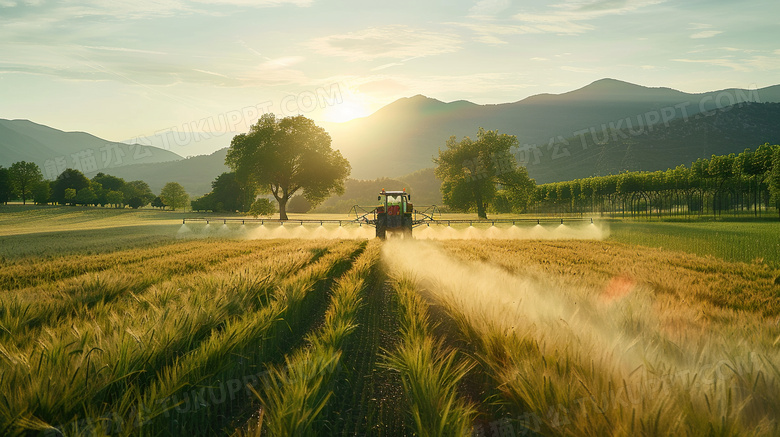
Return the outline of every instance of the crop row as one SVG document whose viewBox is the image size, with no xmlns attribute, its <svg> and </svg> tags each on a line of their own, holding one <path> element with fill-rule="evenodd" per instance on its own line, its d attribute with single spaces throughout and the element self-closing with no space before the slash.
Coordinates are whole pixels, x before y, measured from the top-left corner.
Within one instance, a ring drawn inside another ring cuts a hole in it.
<svg viewBox="0 0 780 437">
<path fill-rule="evenodd" d="M 547 265 L 516 263 L 528 273 L 519 276 L 506 270 L 509 263 L 523 256 L 501 249 L 505 243 L 488 243 L 479 246 L 454 243 L 459 252 L 459 260 L 437 246 L 418 246 L 416 256 L 392 257 L 392 269 L 414 276 L 419 282 L 417 289 L 426 300 L 442 310 L 436 314 L 478 363 L 473 372 L 488 376 L 490 388 L 496 391 L 505 422 L 490 424 L 520 433 L 535 432 L 547 435 L 777 435 L 780 406 L 778 355 L 766 333 L 758 332 L 762 315 L 736 312 L 722 321 L 727 327 L 712 321 L 710 327 L 714 334 L 698 329 L 703 310 L 712 310 L 695 299 L 690 302 L 664 294 L 654 295 L 652 287 L 619 277 L 607 281 L 604 289 L 593 287 L 573 288 L 549 273 L 561 261 L 550 256 Z M 741 322 L 750 328 L 734 333 L 733 324 Z M 597 283 L 594 277 L 581 282 Z M 729 336 L 719 335 L 731 329 Z"/>
<path fill-rule="evenodd" d="M 358 249 L 355 242 L 341 242 L 315 247 L 313 242 L 304 244 L 316 250 L 265 250 L 242 257 L 242 263 L 226 263 L 231 268 L 189 276 L 179 276 L 145 287 L 108 305 L 101 304 L 73 315 L 68 323 L 44 327 L 34 343 L 19 349 L 5 342 L 0 350 L 4 370 L 0 379 L 0 433 L 5 435 L 29 430 L 62 429 L 70 434 L 111 433 L 137 434 L 141 425 L 145 434 L 162 434 L 173 425 L 186 430 L 190 423 L 158 419 L 182 408 L 176 396 L 229 369 L 250 372 L 249 366 L 261 366 L 265 359 L 257 360 L 258 356 L 273 357 L 278 347 L 293 337 L 291 327 L 310 319 L 311 314 L 298 314 L 308 290 Z M 201 419 L 203 414 L 184 414 L 185 419 Z"/>
<path fill-rule="evenodd" d="M 371 286 L 379 256 L 379 242 L 371 242 L 366 250 L 356 261 L 351 269 L 334 284 L 330 305 L 325 315 L 324 324 L 307 338 L 307 345 L 287 356 L 283 365 L 270 367 L 263 381 L 262 390 L 257 393 L 263 404 L 261 424 L 271 435 L 286 436 L 309 436 L 322 434 L 327 428 L 319 416 L 331 398 L 334 385 L 342 368 L 343 344 L 357 327 L 357 312 L 362 304 L 364 288 Z"/>
<path fill-rule="evenodd" d="M 416 281 L 406 276 L 398 276 L 394 283 L 394 288 L 398 294 L 400 303 L 400 329 L 401 339 L 395 350 L 391 351 L 386 358 L 386 366 L 400 373 L 404 392 L 407 399 L 407 411 L 413 429 L 418 436 L 456 436 L 469 435 L 476 412 L 475 408 L 458 393 L 458 386 L 473 366 L 470 361 L 459 357 L 456 350 L 445 348 L 432 332 L 428 306 L 418 292 Z"/>
<path fill-rule="evenodd" d="M 42 329 L 54 326 L 69 326 L 87 315 L 96 320 L 109 313 L 123 313 L 125 307 L 153 286 L 169 280 L 210 272 L 235 269 L 256 258 L 271 260 L 288 256 L 291 246 L 286 244 L 273 245 L 266 243 L 254 245 L 254 251 L 250 247 L 232 248 L 225 244 L 190 252 L 184 256 L 180 254 L 164 254 L 157 258 L 126 266 L 116 265 L 97 273 L 88 273 L 74 277 L 17 290 L 8 290 L 0 293 L 0 339 L 9 340 L 20 347 L 34 341 Z M 312 242 L 298 247 L 299 253 L 307 247 L 314 248 Z"/>
</svg>

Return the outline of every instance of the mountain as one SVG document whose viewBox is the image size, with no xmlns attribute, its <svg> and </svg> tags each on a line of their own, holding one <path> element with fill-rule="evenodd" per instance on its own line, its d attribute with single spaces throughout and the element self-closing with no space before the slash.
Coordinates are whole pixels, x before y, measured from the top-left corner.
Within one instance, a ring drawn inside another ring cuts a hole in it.
<svg viewBox="0 0 780 437">
<path fill-rule="evenodd" d="M 700 113 L 746 101 L 780 102 L 780 85 L 754 90 L 729 89 L 697 94 L 686 93 L 667 88 L 651 88 L 612 79 L 603 79 L 577 90 L 561 94 L 544 94 L 532 96 L 518 102 L 493 105 L 482 105 L 461 101 L 447 103 L 420 95 L 399 99 L 367 117 L 329 126 L 334 145 L 350 160 L 353 168 L 352 176 L 361 179 L 374 179 L 379 177 L 407 174 L 433 165 L 432 159 L 451 135 L 475 137 L 479 127 L 517 136 L 521 146 L 547 150 L 548 161 L 552 161 L 554 142 L 582 135 L 582 130 L 599 132 L 602 127 L 620 129 L 628 118 L 635 120 L 639 117 L 646 124 L 668 123 L 674 119 L 690 117 Z M 546 181 L 549 170 L 528 168 L 531 176 Z M 554 167 L 554 162 L 547 162 L 547 166 Z"/>
<path fill-rule="evenodd" d="M 228 148 L 223 148 L 209 155 L 202 155 L 169 162 L 133 165 L 112 169 L 109 174 L 128 180 L 142 180 L 148 183 L 153 192 L 158 193 L 167 182 L 179 182 L 192 197 L 197 197 L 211 191 L 211 184 L 217 176 L 231 170 L 224 164 Z M 93 174 L 86 174 L 91 178 Z"/>
<path fill-rule="evenodd" d="M 698 94 L 685 93 L 668 88 L 651 88 L 611 79 L 603 79 L 579 89 L 561 94 L 539 94 L 513 103 L 480 105 L 465 101 L 444 102 L 420 95 L 399 99 L 367 117 L 325 126 L 333 139 L 333 147 L 340 150 L 352 165 L 352 178 L 366 180 L 365 184 L 351 182 L 347 193 L 321 207 L 335 210 L 376 190 L 377 184 L 397 183 L 406 186 L 415 196 L 416 203 L 439 203 L 438 183 L 431 172 L 432 159 L 450 136 L 476 136 L 479 127 L 516 135 L 521 145 L 514 152 L 519 161 L 526 163 L 530 175 L 541 183 L 619 172 L 623 170 L 662 170 L 716 154 L 735 153 L 767 142 L 780 143 L 780 92 L 780 85 L 754 90 L 728 89 Z M 70 167 L 86 153 L 94 157 L 98 168 L 84 172 L 90 177 L 100 170 L 130 180 L 145 180 L 156 193 L 169 181 L 180 182 L 193 197 L 211 191 L 211 182 L 220 174 L 229 170 L 224 163 L 227 149 L 185 159 L 167 150 L 109 142 L 85 133 L 67 133 L 23 120 L 0 120 L 0 166 L 21 160 L 38 162 L 47 178 L 47 168 L 62 164 Z M 118 162 L 104 159 L 115 145 L 123 154 Z M 139 150 L 152 155 L 135 157 Z M 231 135 L 224 135 L 219 141 L 228 140 Z M 753 101 L 774 103 L 754 105 Z"/>
<path fill-rule="evenodd" d="M 76 168 L 86 173 L 116 169 L 126 165 L 164 162 L 183 159 L 178 154 L 157 147 L 120 143 L 105 140 L 83 132 L 66 132 L 26 120 L 10 120 L 0 119 L 0 165 L 7 166 L 22 160 L 38 164 L 45 178 L 54 179 L 66 168 Z"/>
<path fill-rule="evenodd" d="M 780 144 L 780 103 L 743 103 L 714 111 L 671 120 L 668 124 L 661 123 L 640 128 L 636 123 L 633 128 L 590 130 L 577 137 L 555 141 L 552 154 L 546 146 L 540 150 L 543 159 L 536 159 L 534 150 L 523 151 L 520 155 L 528 161 L 527 166 L 529 173 L 541 183 L 618 173 L 622 171 L 646 171 L 665 170 L 681 164 L 688 166 L 697 159 L 742 152 L 746 147 L 754 150 L 763 143 Z M 557 153 L 557 159 L 551 159 Z"/>
</svg>

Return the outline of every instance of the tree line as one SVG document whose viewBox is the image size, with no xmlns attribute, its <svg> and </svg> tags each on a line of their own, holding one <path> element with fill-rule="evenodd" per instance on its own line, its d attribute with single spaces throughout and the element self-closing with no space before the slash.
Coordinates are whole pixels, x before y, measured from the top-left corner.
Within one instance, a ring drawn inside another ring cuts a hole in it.
<svg viewBox="0 0 780 437">
<path fill-rule="evenodd" d="M 139 180 L 128 182 L 121 178 L 100 172 L 90 180 L 80 170 L 67 168 L 53 181 L 45 180 L 37 163 L 21 161 L 12 164 L 9 168 L 0 167 L 0 204 L 5 204 L 11 200 L 20 199 L 24 205 L 30 200 L 39 205 L 55 204 L 66 205 L 99 206 L 121 208 L 128 206 L 135 209 L 149 205 L 153 207 L 175 209 L 185 207 L 189 202 L 189 196 L 180 184 L 171 182 L 164 186 L 159 196 L 155 195 L 146 182 Z"/>
<path fill-rule="evenodd" d="M 615 175 L 599 176 L 538 185 L 534 191 L 531 209 L 538 213 L 575 214 L 596 214 L 619 215 L 625 217 L 698 216 L 707 215 L 720 216 L 725 213 L 750 213 L 758 217 L 774 206 L 780 215 L 780 146 L 765 144 L 755 150 L 747 149 L 738 154 L 714 155 L 708 159 L 698 159 L 689 166 L 682 165 L 662 171 L 649 172 L 645 171 L 626 172 Z"/>
<path fill-rule="evenodd" d="M 247 212 L 254 215 L 269 215 L 278 209 L 268 198 L 257 196 L 266 193 L 275 199 L 282 221 L 287 219 L 286 211 L 290 199 L 305 203 L 305 209 L 315 206 L 334 194 L 343 194 L 345 181 L 352 167 L 339 151 L 331 149 L 331 139 L 327 132 L 305 116 L 295 116 L 278 119 L 271 113 L 261 117 L 248 133 L 234 136 L 225 161 L 232 171 L 219 175 L 212 183 L 212 192 L 191 201 L 192 210 L 210 211 Z M 159 196 L 155 196 L 144 181 L 127 181 L 100 172 L 90 180 L 78 170 L 68 168 L 53 181 L 45 181 L 36 163 L 16 162 L 8 169 L 0 168 L 0 204 L 18 198 L 24 203 L 31 199 L 38 204 L 94 205 L 139 208 L 145 206 L 179 208 L 190 204 L 189 196 L 181 185 L 173 182 L 166 184 Z"/>
<path fill-rule="evenodd" d="M 486 218 L 487 212 L 499 213 L 578 214 L 620 215 L 624 217 L 693 216 L 749 213 L 758 216 L 775 207 L 780 216 L 780 145 L 763 144 L 755 150 L 746 149 L 740 154 L 714 155 L 708 159 L 698 159 L 689 166 L 682 165 L 663 171 L 637 171 L 605 176 L 598 176 L 538 185 L 529 177 L 525 168 L 517 164 L 509 149 L 518 143 L 516 137 L 480 128 L 475 141 L 465 136 L 461 141 L 452 136 L 434 161 L 437 165 L 434 173 L 442 181 L 441 190 L 445 207 L 451 211 L 476 212 L 480 218 Z"/>
</svg>

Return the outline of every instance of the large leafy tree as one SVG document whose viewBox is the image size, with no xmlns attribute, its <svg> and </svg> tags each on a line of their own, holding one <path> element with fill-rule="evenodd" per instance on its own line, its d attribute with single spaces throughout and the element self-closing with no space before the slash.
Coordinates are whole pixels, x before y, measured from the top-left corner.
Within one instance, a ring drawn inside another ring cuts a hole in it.
<svg viewBox="0 0 780 437">
<path fill-rule="evenodd" d="M 53 200 L 61 204 L 68 203 L 72 203 L 72 198 L 66 198 L 66 189 L 74 189 L 76 192 L 85 188 L 90 187 L 90 181 L 81 171 L 74 169 L 66 169 L 58 176 L 54 183 L 52 195 Z"/>
<path fill-rule="evenodd" d="M 535 184 L 529 177 L 524 167 L 518 168 L 514 157 L 509 149 L 518 144 L 516 137 L 480 128 L 476 140 L 466 137 L 459 141 L 453 135 L 446 143 L 447 150 L 439 150 L 439 156 L 433 160 L 437 165 L 435 175 L 443 181 L 441 187 L 444 204 L 455 210 L 476 211 L 480 218 L 486 218 L 487 207 L 493 202 L 500 190 L 507 190 L 502 196 L 524 204 L 528 203 Z M 523 205 L 517 205 L 522 209 Z"/>
<path fill-rule="evenodd" d="M 14 193 L 21 198 L 24 205 L 27 199 L 32 197 L 33 188 L 44 179 L 38 165 L 32 162 L 21 161 L 12 164 L 9 170 L 10 181 Z"/>
<path fill-rule="evenodd" d="M 154 200 L 155 196 L 147 183 L 138 179 L 137 181 L 131 181 L 124 184 L 121 188 L 121 190 L 128 205 L 135 209 L 147 205 Z"/>
<path fill-rule="evenodd" d="M 226 158 L 226 164 L 236 172 L 237 179 L 242 185 L 256 187 L 261 193 L 271 193 L 278 202 L 281 221 L 287 219 L 286 207 L 289 199 L 299 191 L 313 205 L 317 205 L 333 194 L 343 194 L 345 181 L 351 170 L 349 163 L 338 150 L 331 149 L 331 139 L 326 131 L 304 116 L 285 117 L 279 120 L 272 114 L 264 114 L 248 133 L 234 136 Z"/>
<path fill-rule="evenodd" d="M 244 184 L 240 183 L 236 176 L 236 172 L 226 172 L 218 176 L 212 183 L 212 191 L 192 202 L 193 210 L 232 211 L 246 211 L 250 207 L 255 196 L 255 188 L 249 184 Z"/>
<path fill-rule="evenodd" d="M 162 202 L 173 210 L 175 210 L 180 207 L 185 207 L 189 200 L 189 196 L 182 185 L 175 182 L 168 182 L 163 188 L 160 195 Z"/>
<path fill-rule="evenodd" d="M 48 204 L 51 198 L 51 186 L 49 181 L 43 180 L 35 185 L 32 191 L 33 197 L 35 203 L 43 205 Z"/>
</svg>

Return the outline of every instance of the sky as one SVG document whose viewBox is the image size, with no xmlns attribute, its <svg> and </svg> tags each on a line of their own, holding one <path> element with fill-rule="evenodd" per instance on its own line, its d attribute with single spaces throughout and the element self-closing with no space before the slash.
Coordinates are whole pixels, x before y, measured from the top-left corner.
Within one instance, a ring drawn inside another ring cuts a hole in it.
<svg viewBox="0 0 780 437">
<path fill-rule="evenodd" d="M 731 88 L 759 88 L 780 83 L 780 1 L 587 0 L 520 1 L 502 0 L 443 1 L 215 0 L 0 0 L 0 118 L 29 120 L 67 131 L 85 131 L 106 139 L 187 145 L 170 149 L 185 157 L 229 145 L 230 135 L 218 137 L 217 132 L 243 132 L 265 111 L 282 116 L 302 114 L 324 125 L 368 115 L 399 98 L 421 94 L 444 101 L 467 100 L 481 104 L 513 102 L 535 94 L 568 92 L 605 77 L 653 87 L 664 86 L 687 92 L 700 92 Z"/>
</svg>

